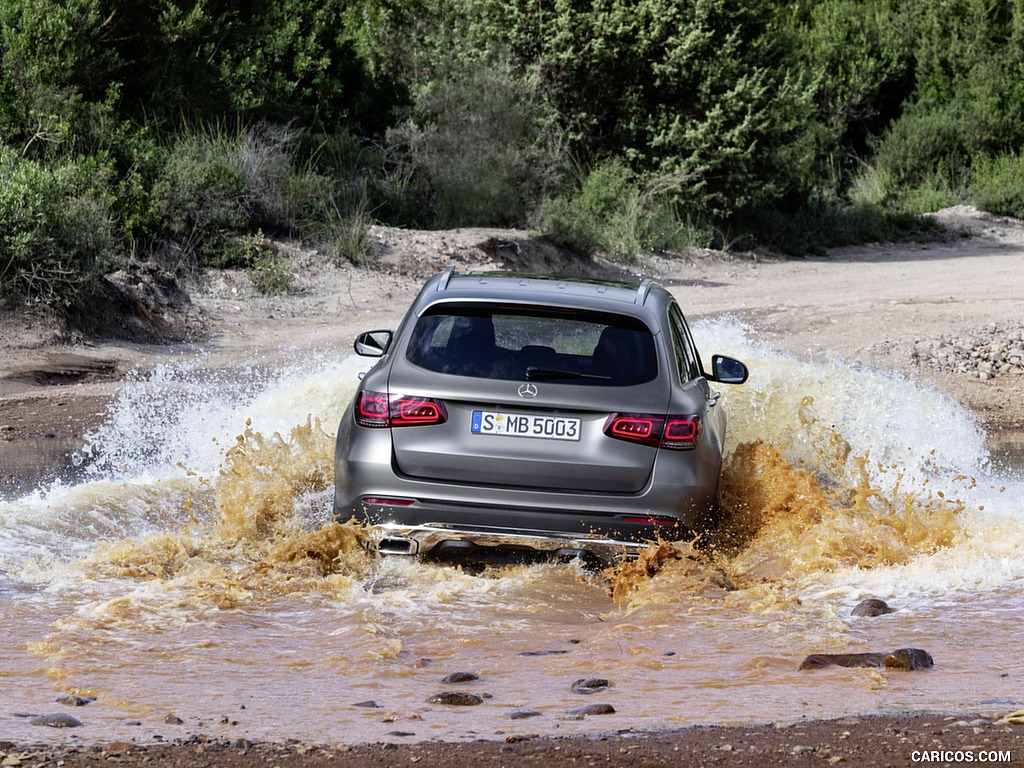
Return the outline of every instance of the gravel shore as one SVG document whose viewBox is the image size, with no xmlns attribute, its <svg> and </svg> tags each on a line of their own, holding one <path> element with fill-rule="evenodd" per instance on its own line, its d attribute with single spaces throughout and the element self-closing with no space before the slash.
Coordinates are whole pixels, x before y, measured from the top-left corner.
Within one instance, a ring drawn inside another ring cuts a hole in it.
<svg viewBox="0 0 1024 768">
<path fill-rule="evenodd" d="M 418 768 L 476 768 L 483 766 L 530 768 L 537 766 L 617 766 L 624 768 L 655 766 L 855 765 L 861 768 L 913 765 L 948 765 L 976 762 L 1024 766 L 1024 724 L 1001 723 L 981 716 L 904 715 L 816 721 L 784 727 L 767 725 L 744 728 L 701 727 L 660 734 L 611 734 L 590 738 L 518 738 L 507 742 L 427 743 L 404 745 L 397 741 L 368 745 L 317 745 L 212 741 L 196 738 L 171 744 L 141 746 L 123 742 L 89 747 L 45 746 L 19 748 L 0 742 L 0 763 L 4 766 L 60 766 L 64 768 L 91 768 L 116 764 L 158 766 L 169 768 L 248 768 L 265 765 L 286 768 L 373 768 L 379 766 L 414 765 Z"/>
</svg>

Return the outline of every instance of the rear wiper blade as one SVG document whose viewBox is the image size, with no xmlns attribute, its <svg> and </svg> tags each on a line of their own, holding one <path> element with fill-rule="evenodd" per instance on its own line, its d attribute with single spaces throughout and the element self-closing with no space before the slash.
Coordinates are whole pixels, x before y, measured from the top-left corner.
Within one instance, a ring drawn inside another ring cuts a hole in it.
<svg viewBox="0 0 1024 768">
<path fill-rule="evenodd" d="M 610 376 L 586 373 L 574 371 L 533 367 L 527 367 L 526 372 L 526 378 L 530 380 L 553 379 L 585 379 L 610 380 Z"/>
</svg>

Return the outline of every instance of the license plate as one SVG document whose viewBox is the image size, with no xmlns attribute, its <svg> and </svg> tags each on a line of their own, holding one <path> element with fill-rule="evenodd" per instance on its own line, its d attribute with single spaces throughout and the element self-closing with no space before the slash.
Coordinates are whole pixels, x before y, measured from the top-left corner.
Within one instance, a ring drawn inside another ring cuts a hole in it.
<svg viewBox="0 0 1024 768">
<path fill-rule="evenodd" d="M 526 437 L 572 441 L 578 441 L 580 437 L 580 419 L 574 418 L 482 411 L 474 411 L 472 416 L 471 433 L 483 434 Z"/>
</svg>

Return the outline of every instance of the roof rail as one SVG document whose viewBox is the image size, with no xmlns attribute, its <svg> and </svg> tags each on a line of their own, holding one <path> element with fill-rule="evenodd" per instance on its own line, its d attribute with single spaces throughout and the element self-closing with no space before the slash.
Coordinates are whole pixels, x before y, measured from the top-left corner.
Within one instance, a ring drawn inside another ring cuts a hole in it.
<svg viewBox="0 0 1024 768">
<path fill-rule="evenodd" d="M 437 290 L 438 292 L 446 290 L 455 270 L 455 266 L 451 265 L 442 273 L 438 283 Z"/>
<path fill-rule="evenodd" d="M 653 284 L 652 279 L 643 279 L 638 287 L 634 303 L 642 306 L 645 302 L 648 294 Z"/>
</svg>

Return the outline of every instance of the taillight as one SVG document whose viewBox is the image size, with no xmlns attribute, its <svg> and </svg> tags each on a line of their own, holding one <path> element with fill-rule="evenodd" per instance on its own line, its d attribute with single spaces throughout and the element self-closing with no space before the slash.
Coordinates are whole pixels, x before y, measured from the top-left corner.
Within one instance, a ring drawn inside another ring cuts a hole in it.
<svg viewBox="0 0 1024 768">
<path fill-rule="evenodd" d="M 604 433 L 609 437 L 672 450 L 689 450 L 695 448 L 699 442 L 702 432 L 702 423 L 697 415 L 675 415 L 627 414 L 612 414 L 605 422 Z"/>
<path fill-rule="evenodd" d="M 610 417 L 606 423 L 604 431 L 608 435 L 612 437 L 633 442 L 656 446 L 660 444 L 664 422 L 663 417 L 634 414 L 617 414 Z"/>
<path fill-rule="evenodd" d="M 448 417 L 446 409 L 442 401 L 431 398 L 426 398 L 407 395 L 390 395 L 386 393 L 371 391 L 362 391 L 355 406 L 355 421 L 362 427 L 376 428 L 434 425 L 446 422 Z"/>
</svg>

